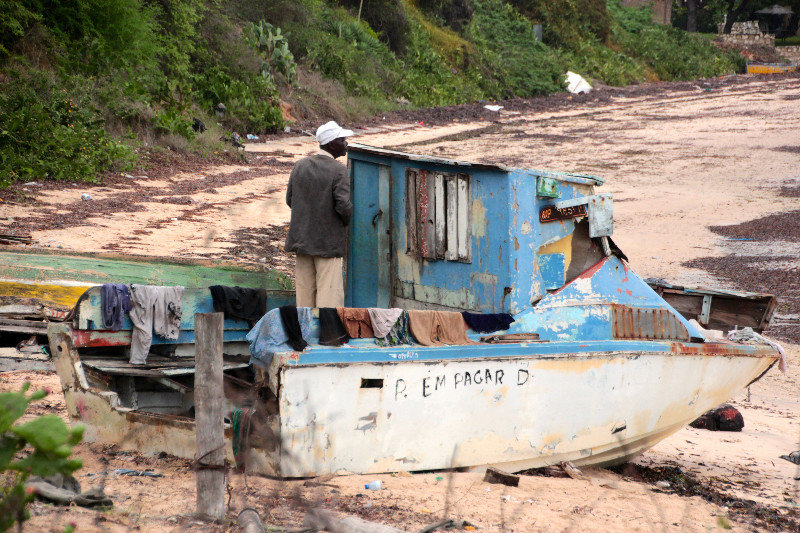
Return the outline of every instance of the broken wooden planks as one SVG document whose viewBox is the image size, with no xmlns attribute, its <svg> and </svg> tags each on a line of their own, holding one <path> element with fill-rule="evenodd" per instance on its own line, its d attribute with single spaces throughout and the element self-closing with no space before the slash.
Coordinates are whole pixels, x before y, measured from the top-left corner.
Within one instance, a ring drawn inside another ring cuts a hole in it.
<svg viewBox="0 0 800 533">
<path fill-rule="evenodd" d="M 516 475 L 508 473 L 493 467 L 488 467 L 485 472 L 484 481 L 489 483 L 502 484 L 508 486 L 517 487 L 519 484 L 520 477 Z"/>
</svg>

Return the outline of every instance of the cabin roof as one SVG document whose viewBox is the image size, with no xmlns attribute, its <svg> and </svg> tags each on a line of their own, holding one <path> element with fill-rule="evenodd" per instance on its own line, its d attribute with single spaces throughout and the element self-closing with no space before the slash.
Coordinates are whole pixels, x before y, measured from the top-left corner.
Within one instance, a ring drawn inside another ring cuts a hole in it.
<svg viewBox="0 0 800 533">
<path fill-rule="evenodd" d="M 492 170 L 505 173 L 516 172 L 521 172 L 537 176 L 552 178 L 560 181 L 600 186 L 605 181 L 601 178 L 596 176 L 577 173 L 546 171 L 513 168 L 503 165 L 455 160 L 382 148 L 352 142 L 348 147 L 348 152 L 357 152 L 417 162 L 487 170 Z"/>
</svg>

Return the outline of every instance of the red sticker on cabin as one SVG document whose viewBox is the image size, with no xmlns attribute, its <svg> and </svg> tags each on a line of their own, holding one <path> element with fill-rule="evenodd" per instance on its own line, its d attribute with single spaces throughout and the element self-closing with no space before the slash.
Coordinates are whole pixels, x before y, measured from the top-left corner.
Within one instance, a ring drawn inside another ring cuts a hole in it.
<svg viewBox="0 0 800 533">
<path fill-rule="evenodd" d="M 586 204 L 582 204 L 578 205 L 559 209 L 554 206 L 550 206 L 544 207 L 540 210 L 539 219 L 541 223 L 587 216 L 587 211 Z"/>
</svg>

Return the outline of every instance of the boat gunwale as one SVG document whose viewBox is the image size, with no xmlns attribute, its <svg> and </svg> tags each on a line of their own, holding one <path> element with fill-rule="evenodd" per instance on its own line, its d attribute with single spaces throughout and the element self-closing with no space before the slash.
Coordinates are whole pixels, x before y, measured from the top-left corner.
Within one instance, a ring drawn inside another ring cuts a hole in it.
<svg viewBox="0 0 800 533">
<path fill-rule="evenodd" d="M 409 362 L 422 362 L 428 365 L 437 362 L 461 362 L 473 360 L 513 360 L 517 359 L 548 360 L 605 356 L 631 355 L 636 357 L 649 355 L 723 357 L 768 357 L 778 360 L 780 356 L 774 348 L 764 345 L 734 343 L 729 341 L 719 342 L 693 343 L 673 341 L 604 340 L 600 341 L 555 341 L 497 345 L 493 344 L 466 347 L 460 345 L 427 347 L 429 346 L 367 347 L 351 348 L 340 354 L 332 351 L 342 348 L 322 347 L 323 352 L 312 350 L 308 352 L 278 352 L 273 355 L 273 363 L 281 367 L 296 367 L 357 364 L 393 364 Z M 545 346 L 549 348 L 546 352 L 517 353 L 522 350 Z M 486 353 L 474 354 L 473 349 L 490 350 L 497 354 Z M 616 345 L 612 348 L 596 349 L 601 345 Z M 336 358 L 323 359 L 327 355 L 336 355 Z"/>
</svg>

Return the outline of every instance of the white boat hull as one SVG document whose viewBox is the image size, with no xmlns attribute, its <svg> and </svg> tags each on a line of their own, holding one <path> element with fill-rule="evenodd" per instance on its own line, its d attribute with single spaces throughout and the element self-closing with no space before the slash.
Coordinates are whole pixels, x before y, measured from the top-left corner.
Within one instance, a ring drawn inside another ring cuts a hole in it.
<svg viewBox="0 0 800 533">
<path fill-rule="evenodd" d="M 625 461 L 673 433 L 709 409 L 723 403 L 768 369 L 775 359 L 771 357 L 692 355 L 633 353 L 595 353 L 549 357 L 371 364 L 327 365 L 284 368 L 281 375 L 280 432 L 283 438 L 279 474 L 289 477 L 349 472 L 367 473 L 497 465 L 511 472 L 569 461 L 579 465 L 606 465 Z M 376 384 L 383 379 L 382 388 L 362 388 L 362 382 Z"/>
<path fill-rule="evenodd" d="M 728 344 L 702 349 L 694 347 L 662 352 L 626 351 L 504 357 L 467 357 L 415 360 L 413 351 L 391 362 L 363 362 L 296 365 L 296 354 L 276 358 L 270 377 L 278 387 L 278 414 L 258 421 L 263 434 L 252 435 L 246 461 L 250 472 L 285 477 L 303 477 L 334 473 L 371 473 L 496 465 L 512 472 L 571 460 L 575 465 L 607 465 L 627 460 L 676 431 L 712 407 L 721 404 L 766 372 L 778 357 L 770 348 Z M 86 425 L 85 440 L 117 444 L 144 453 L 164 452 L 190 459 L 195 457 L 194 420 L 121 407 L 116 392 L 99 390 L 89 384 L 67 326 L 51 325 L 51 347 L 70 415 Z"/>
</svg>

